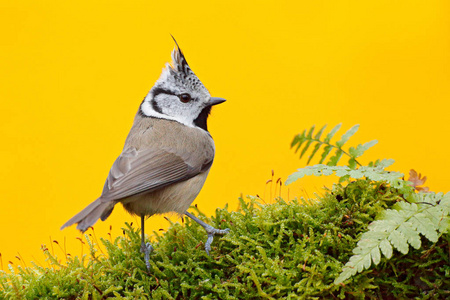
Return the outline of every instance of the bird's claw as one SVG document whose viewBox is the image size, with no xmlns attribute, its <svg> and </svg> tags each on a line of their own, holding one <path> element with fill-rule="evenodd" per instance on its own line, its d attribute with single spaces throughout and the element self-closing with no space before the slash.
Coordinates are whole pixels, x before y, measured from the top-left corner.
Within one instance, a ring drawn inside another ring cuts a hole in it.
<svg viewBox="0 0 450 300">
<path fill-rule="evenodd" d="M 209 226 L 204 228 L 207 232 L 208 236 L 207 240 L 205 244 L 205 250 L 208 256 L 210 256 L 211 245 L 213 241 L 214 235 L 217 234 L 223 235 L 228 233 L 231 230 L 228 228 L 223 230 L 214 228 L 214 227 L 207 225 Z"/>
</svg>

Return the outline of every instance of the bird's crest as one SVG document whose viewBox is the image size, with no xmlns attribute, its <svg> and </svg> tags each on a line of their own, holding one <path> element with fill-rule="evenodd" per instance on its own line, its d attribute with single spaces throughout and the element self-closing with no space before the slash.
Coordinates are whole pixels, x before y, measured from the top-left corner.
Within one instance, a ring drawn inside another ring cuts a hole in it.
<svg viewBox="0 0 450 300">
<path fill-rule="evenodd" d="M 167 64 L 157 82 L 168 86 L 173 88 L 173 86 L 186 87 L 191 90 L 195 90 L 200 91 L 203 93 L 208 93 L 206 89 L 198 78 L 189 66 L 184 55 L 173 36 L 176 46 L 172 52 L 172 62 Z"/>
<path fill-rule="evenodd" d="M 173 72 L 177 73 L 180 75 L 188 76 L 192 74 L 194 74 L 193 73 L 187 62 L 185 57 L 177 42 L 173 36 L 172 37 L 173 39 L 176 45 L 176 46 L 172 52 L 172 62 L 170 66 Z"/>
</svg>

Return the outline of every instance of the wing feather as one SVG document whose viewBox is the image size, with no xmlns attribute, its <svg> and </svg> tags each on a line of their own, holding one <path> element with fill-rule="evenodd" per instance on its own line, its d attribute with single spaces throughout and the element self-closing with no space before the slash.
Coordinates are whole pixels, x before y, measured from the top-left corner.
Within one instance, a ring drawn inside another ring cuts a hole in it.
<svg viewBox="0 0 450 300">
<path fill-rule="evenodd" d="M 149 149 L 139 151 L 132 147 L 126 150 L 117 158 L 112 167 L 106 180 L 101 198 L 102 202 L 105 201 L 117 200 L 141 193 L 146 192 L 153 191 L 168 185 L 191 178 L 198 174 L 205 169 L 204 166 L 209 166 L 212 161 L 213 157 L 204 157 L 201 159 L 195 159 L 196 155 L 188 155 L 182 156 L 164 149 Z"/>
</svg>

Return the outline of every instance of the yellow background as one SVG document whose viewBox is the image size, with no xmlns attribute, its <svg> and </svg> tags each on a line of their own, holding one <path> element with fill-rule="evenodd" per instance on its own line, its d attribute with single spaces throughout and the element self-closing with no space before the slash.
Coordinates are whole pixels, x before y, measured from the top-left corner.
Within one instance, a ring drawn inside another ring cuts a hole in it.
<svg viewBox="0 0 450 300">
<path fill-rule="evenodd" d="M 0 251 L 5 269 L 9 260 L 18 265 L 18 252 L 28 264 L 30 260 L 43 262 L 40 244 L 50 245 L 50 240 L 66 241 L 67 253 L 80 255 L 79 234 L 73 227 L 60 232 L 60 226 L 99 195 L 110 166 L 121 150 L 139 104 L 158 77 L 174 46 L 170 33 L 176 37 L 190 65 L 213 95 L 229 99 L 226 103 L 214 108 L 209 125 L 217 147 L 216 159 L 205 186 L 195 202 L 208 216 L 228 202 L 231 209 L 236 209 L 238 195 L 259 195 L 269 202 L 271 170 L 283 180 L 297 168 L 306 165 L 288 148 L 293 136 L 305 128 L 315 125 L 344 123 L 340 134 L 356 123 L 362 125 L 350 146 L 376 139 L 380 142 L 363 157 L 363 163 L 379 158 L 393 158 L 397 162 L 392 168 L 406 173 L 411 167 L 428 176 L 427 184 L 433 191 L 449 191 L 450 39 L 450 5 L 447 1 L 155 1 L 0 1 L 0 158 Z M 125 221 L 138 222 L 118 205 L 108 221 L 95 224 L 96 236 L 106 236 L 111 224 L 113 235 L 118 235 Z M 289 197 L 315 194 L 331 179 L 304 179 L 290 186 Z M 167 227 L 168 222 L 161 218 L 153 218 L 147 222 L 147 232 Z M 282 195 L 287 198 L 287 187 L 283 187 Z"/>
</svg>

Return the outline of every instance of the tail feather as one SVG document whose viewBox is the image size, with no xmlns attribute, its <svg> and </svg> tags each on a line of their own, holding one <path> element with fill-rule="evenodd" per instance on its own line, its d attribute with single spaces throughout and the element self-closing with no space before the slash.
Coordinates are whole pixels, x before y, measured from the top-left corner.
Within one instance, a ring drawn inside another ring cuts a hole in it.
<svg viewBox="0 0 450 300">
<path fill-rule="evenodd" d="M 77 229 L 83 232 L 87 230 L 90 227 L 94 225 L 99 218 L 101 218 L 103 222 L 110 215 L 114 207 L 115 203 L 110 201 L 106 202 L 103 202 L 99 199 L 97 199 L 68 221 L 61 227 L 61 230 L 67 227 L 77 223 Z"/>
</svg>

